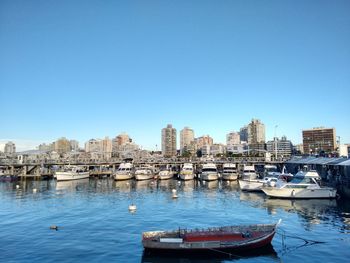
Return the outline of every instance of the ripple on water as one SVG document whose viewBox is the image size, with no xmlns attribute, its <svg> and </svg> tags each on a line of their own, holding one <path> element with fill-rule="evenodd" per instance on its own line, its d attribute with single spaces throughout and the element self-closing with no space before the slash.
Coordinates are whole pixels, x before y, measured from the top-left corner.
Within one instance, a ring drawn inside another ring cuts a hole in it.
<svg viewBox="0 0 350 263">
<path fill-rule="evenodd" d="M 34 181 L 0 184 L 0 216 L 0 261 L 29 262 L 36 261 L 40 262 L 105 261 L 130 262 L 141 261 L 142 257 L 141 232 L 151 230 L 164 230 L 182 228 L 201 228 L 211 226 L 227 225 L 247 223 L 270 223 L 282 218 L 281 232 L 292 237 L 285 237 L 284 247 L 281 234 L 277 234 L 272 242 L 276 255 L 239 259 L 245 262 L 268 262 L 325 261 L 336 262 L 348 257 L 350 249 L 349 234 L 350 210 L 346 205 L 327 200 L 309 201 L 311 200 L 297 201 L 268 199 L 261 193 L 241 193 L 237 183 L 216 182 L 203 184 L 195 181 L 179 182 L 172 180 L 158 182 L 154 181 L 136 182 L 131 180 L 124 182 L 91 179 L 80 181 L 66 182 L 44 181 Z M 204 259 L 198 260 L 178 258 L 166 259 L 155 258 L 145 260 L 149 262 L 222 262 L 222 259 Z M 327 243 L 306 246 L 304 241 L 293 237 L 302 237 L 312 240 L 319 240 Z M 127 207 L 132 203 L 137 204 L 137 211 L 131 214 Z M 177 189 L 178 199 L 172 199 L 172 189 Z M 60 230 L 54 231 L 49 229 L 50 225 L 58 225 Z M 37 193 L 33 193 L 33 188 L 38 189 Z M 21 186 L 16 190 L 16 184 Z"/>
</svg>

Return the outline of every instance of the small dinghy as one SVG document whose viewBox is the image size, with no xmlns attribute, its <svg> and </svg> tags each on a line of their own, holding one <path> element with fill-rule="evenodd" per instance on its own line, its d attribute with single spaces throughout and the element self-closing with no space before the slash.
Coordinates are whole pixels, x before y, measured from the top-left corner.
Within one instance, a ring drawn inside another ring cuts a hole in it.
<svg viewBox="0 0 350 263">
<path fill-rule="evenodd" d="M 195 229 L 189 230 L 185 229 L 181 229 L 173 231 L 158 231 L 144 232 L 142 236 L 142 242 L 144 249 L 152 252 L 181 253 L 192 252 L 197 252 L 199 253 L 211 251 L 223 252 L 232 251 L 242 251 L 262 248 L 270 245 L 276 231 L 277 226 L 281 223 L 281 219 L 275 224 L 259 224 L 253 225 L 231 226 L 218 227 L 205 229 Z"/>
</svg>

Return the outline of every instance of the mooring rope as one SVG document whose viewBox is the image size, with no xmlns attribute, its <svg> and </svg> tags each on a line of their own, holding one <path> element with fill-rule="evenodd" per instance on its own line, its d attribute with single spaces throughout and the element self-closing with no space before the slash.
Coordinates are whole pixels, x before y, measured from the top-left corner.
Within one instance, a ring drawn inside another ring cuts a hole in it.
<svg viewBox="0 0 350 263">
<path fill-rule="evenodd" d="M 276 233 L 282 236 L 282 241 L 284 244 L 285 238 L 286 237 L 302 240 L 306 243 L 327 243 L 324 241 L 320 241 L 307 239 L 300 237 L 296 236 L 288 235 L 285 234 L 285 231 L 281 230 L 279 230 L 283 232 L 281 233 L 280 233 L 277 231 Z"/>
</svg>

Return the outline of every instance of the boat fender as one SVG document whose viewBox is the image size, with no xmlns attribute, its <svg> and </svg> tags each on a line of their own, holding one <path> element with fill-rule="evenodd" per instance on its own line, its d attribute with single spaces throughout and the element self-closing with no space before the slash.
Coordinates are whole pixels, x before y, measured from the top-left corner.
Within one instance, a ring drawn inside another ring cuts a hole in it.
<svg viewBox="0 0 350 263">
<path fill-rule="evenodd" d="M 294 196 L 295 195 L 294 188 L 291 192 L 291 196 Z"/>
</svg>

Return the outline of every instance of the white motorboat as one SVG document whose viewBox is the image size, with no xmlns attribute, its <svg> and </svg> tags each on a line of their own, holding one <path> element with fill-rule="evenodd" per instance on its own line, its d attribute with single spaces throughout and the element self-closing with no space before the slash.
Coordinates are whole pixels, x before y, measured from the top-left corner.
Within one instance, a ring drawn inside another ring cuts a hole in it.
<svg viewBox="0 0 350 263">
<path fill-rule="evenodd" d="M 134 177 L 133 164 L 131 163 L 121 163 L 119 167 L 115 173 L 113 174 L 114 180 L 126 180 L 131 179 Z"/>
<path fill-rule="evenodd" d="M 55 176 L 58 182 L 59 181 L 77 180 L 80 179 L 89 178 L 90 174 L 86 167 L 74 166 L 68 166 L 63 169 L 63 171 L 57 171 L 55 172 Z"/>
<path fill-rule="evenodd" d="M 173 178 L 174 176 L 174 171 L 172 171 L 172 169 L 168 167 L 164 167 L 166 168 L 161 169 L 158 175 L 158 179 L 160 180 L 164 180 Z"/>
<path fill-rule="evenodd" d="M 154 178 L 155 174 L 154 168 L 150 166 L 144 166 L 136 169 L 135 174 L 135 179 L 140 181 L 141 180 L 149 180 Z"/>
<path fill-rule="evenodd" d="M 261 191 L 261 189 L 263 185 L 264 182 L 263 181 L 259 179 L 259 175 L 255 172 L 255 168 L 254 165 L 249 166 L 245 164 L 243 172 L 242 177 L 239 181 L 238 179 L 239 185 L 241 190 L 246 191 Z"/>
<path fill-rule="evenodd" d="M 245 180 L 255 180 L 259 178 L 259 175 L 256 173 L 254 165 L 244 165 L 244 167 L 242 175 L 242 179 Z"/>
<path fill-rule="evenodd" d="M 193 180 L 194 178 L 194 171 L 193 164 L 191 163 L 184 163 L 184 164 L 180 172 L 179 176 L 181 180 Z"/>
<path fill-rule="evenodd" d="M 213 163 L 208 163 L 203 165 L 201 174 L 200 175 L 200 179 L 203 181 L 213 181 L 218 180 L 219 176 L 216 165 Z"/>
<path fill-rule="evenodd" d="M 251 179 L 253 180 L 241 180 L 237 181 L 239 182 L 240 189 L 244 191 L 261 191 L 262 188 L 264 184 L 263 180 L 254 179 L 256 180 Z"/>
<path fill-rule="evenodd" d="M 263 188 L 262 190 L 267 196 L 272 197 L 279 198 L 296 199 L 327 198 L 336 198 L 336 189 L 329 187 L 321 187 L 318 182 L 322 179 L 314 169 L 309 171 L 299 171 L 293 178 L 290 182 L 287 182 L 279 186 L 273 187 Z"/>
<path fill-rule="evenodd" d="M 223 163 L 222 179 L 230 181 L 237 180 L 238 176 L 238 173 L 236 164 L 230 163 L 225 163 L 224 165 Z"/>
</svg>

